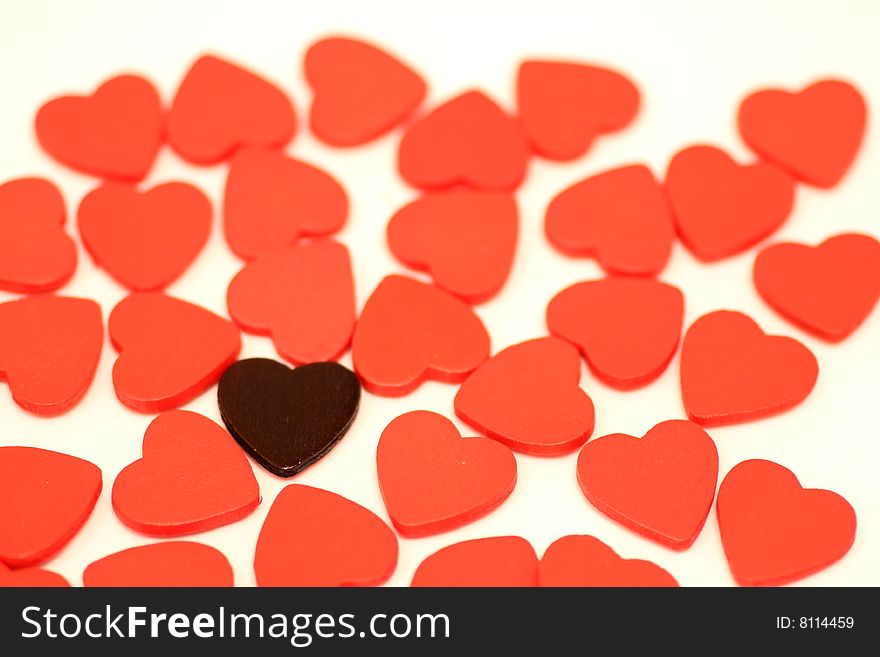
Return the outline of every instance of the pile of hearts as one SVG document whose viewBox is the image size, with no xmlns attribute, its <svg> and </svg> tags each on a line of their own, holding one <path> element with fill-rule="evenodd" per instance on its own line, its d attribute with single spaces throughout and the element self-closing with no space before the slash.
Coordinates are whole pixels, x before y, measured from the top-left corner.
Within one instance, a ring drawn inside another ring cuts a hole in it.
<svg viewBox="0 0 880 657">
<path fill-rule="evenodd" d="M 429 379 L 459 385 L 451 410 L 480 436 L 463 438 L 448 417 L 417 409 L 403 413 L 384 428 L 374 464 L 388 520 L 333 492 L 291 483 L 274 499 L 256 543 L 254 570 L 260 586 L 380 585 L 396 569 L 399 535 L 408 539 L 448 531 L 490 514 L 517 486 L 517 453 L 552 457 L 580 451 L 574 473 L 588 503 L 612 520 L 674 551 L 691 547 L 715 504 L 723 547 L 735 582 L 744 585 L 782 585 L 821 570 L 846 555 L 854 540 L 857 520 L 850 504 L 834 492 L 802 487 L 796 476 L 780 464 L 748 459 L 719 479 L 719 452 L 705 427 L 755 420 L 793 408 L 809 395 L 820 371 L 814 354 L 794 338 L 767 335 L 749 316 L 729 309 L 705 314 L 684 330 L 684 292 L 659 280 L 676 238 L 699 260 L 711 263 L 760 244 L 790 218 L 798 183 L 831 189 L 855 161 L 866 123 L 866 103 L 850 83 L 824 79 L 799 91 L 759 90 L 742 100 L 738 129 L 757 160 L 741 164 L 715 145 L 690 145 L 673 156 L 662 180 L 640 163 L 593 175 L 560 192 L 546 207 L 545 236 L 562 254 L 595 259 L 608 275 L 563 289 L 546 306 L 547 334 L 493 353 L 489 335 L 474 307 L 502 291 L 518 247 L 519 217 L 514 193 L 534 156 L 567 162 L 586 155 L 595 141 L 632 123 L 641 102 L 637 87 L 619 72 L 575 62 L 527 61 L 518 68 L 515 116 L 480 91 L 469 90 L 424 112 L 427 84 L 411 67 L 371 44 L 342 37 L 317 41 L 305 54 L 305 75 L 314 92 L 307 127 L 332 147 L 357 147 L 404 125 L 398 153 L 399 174 L 421 195 L 392 214 L 386 230 L 389 249 L 401 263 L 428 276 L 388 275 L 357 312 L 349 250 L 331 237 L 348 221 L 349 197 L 331 174 L 284 152 L 299 127 L 293 105 L 277 85 L 234 63 L 208 54 L 193 63 L 167 107 L 151 82 L 134 74 L 111 78 L 90 95 L 58 97 L 36 113 L 36 140 L 54 160 L 101 181 L 79 202 L 75 224 L 88 257 L 131 293 L 108 313 L 107 333 L 118 354 L 111 376 L 119 402 L 136 411 L 155 415 L 143 438 L 143 457 L 122 470 L 111 484 L 112 506 L 120 521 L 140 534 L 168 539 L 95 560 L 82 574 L 85 586 L 230 586 L 231 565 L 216 549 L 179 538 L 239 521 L 262 502 L 250 459 L 279 477 L 292 477 L 328 454 L 354 423 L 362 393 L 403 397 Z M 66 413 L 84 396 L 96 372 L 104 338 L 102 310 L 93 300 L 52 295 L 72 277 L 78 249 L 65 227 L 65 201 L 52 181 L 26 177 L 0 185 L 0 289 L 28 295 L 0 305 L 0 372 L 19 406 L 42 417 Z M 103 488 L 102 472 L 88 461 L 44 449 L 0 446 L 0 585 L 65 586 L 66 579 L 40 567 L 71 540 L 88 519 Z M 880 297 L 880 243 L 868 235 L 842 234 L 815 245 L 785 243 L 763 246 L 754 261 L 754 286 L 768 305 L 798 327 L 829 341 L 843 341 L 867 318 Z M 426 558 L 413 577 L 413 586 L 677 586 L 674 576 L 650 562 L 623 557 L 591 535 L 560 537 L 540 557 L 524 538 L 502 535 L 451 545 Z M 227 287 L 228 319 L 162 291 L 185 272 L 206 243 L 214 212 L 210 200 L 192 184 L 171 181 L 146 189 L 140 184 L 165 144 L 192 165 L 228 164 L 221 214 L 226 242 L 244 266 Z M 661 422 L 640 438 L 616 433 L 591 440 L 596 409 L 580 382 L 583 359 L 595 377 L 624 392 L 650 384 L 667 368 L 680 346 L 683 418 Z M 243 332 L 270 337 L 283 361 L 239 358 Z M 181 407 L 215 385 L 223 426 Z M 334 361 L 350 349 L 354 372 Z"/>
</svg>

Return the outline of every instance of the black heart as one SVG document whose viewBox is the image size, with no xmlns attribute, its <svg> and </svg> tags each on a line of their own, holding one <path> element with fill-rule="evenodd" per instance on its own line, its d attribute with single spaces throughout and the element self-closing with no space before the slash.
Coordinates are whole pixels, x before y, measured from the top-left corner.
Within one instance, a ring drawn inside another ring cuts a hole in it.
<svg viewBox="0 0 880 657">
<path fill-rule="evenodd" d="M 357 413 L 360 399 L 360 382 L 353 372 L 333 361 L 308 364 L 292 369 L 277 361 L 264 358 L 253 358 L 239 361 L 230 366 L 221 377 L 218 390 L 218 404 L 223 421 L 234 438 L 254 459 L 270 472 L 283 477 L 291 477 L 325 456 L 349 429 Z"/>
</svg>

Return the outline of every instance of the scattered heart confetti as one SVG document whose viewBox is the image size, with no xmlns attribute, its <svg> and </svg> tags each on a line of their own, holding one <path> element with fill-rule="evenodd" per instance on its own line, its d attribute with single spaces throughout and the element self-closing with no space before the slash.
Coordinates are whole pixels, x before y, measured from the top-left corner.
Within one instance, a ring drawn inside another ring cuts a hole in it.
<svg viewBox="0 0 880 657">
<path fill-rule="evenodd" d="M 10 570 L 0 561 L 0 588 L 30 588 L 34 587 L 41 588 L 65 588 L 70 587 L 70 583 L 62 576 L 54 572 L 34 567 L 15 570 Z"/>
<path fill-rule="evenodd" d="M 400 143 L 398 161 L 399 172 L 407 183 L 419 188 L 438 189 L 463 184 L 476 189 L 509 191 L 519 186 L 525 176 L 529 157 L 528 148 L 518 123 L 487 96 L 480 91 L 468 91 L 436 108 L 409 127 Z"/>
<path fill-rule="evenodd" d="M 319 240 L 267 253 L 251 262 L 235 276 L 228 289 L 227 304 L 230 316 L 244 331 L 271 336 L 279 355 L 296 364 L 337 359 L 348 348 L 355 325 L 355 298 L 353 274 L 348 249 L 343 245 L 333 241 Z"/>
<path fill-rule="evenodd" d="M 529 454 L 550 456 L 568 453 L 582 445 L 590 437 L 594 424 L 594 409 L 590 397 L 578 385 L 581 367 L 579 354 L 573 346 L 557 338 L 551 337 L 531 340 L 504 349 L 482 365 L 463 383 L 456 395 L 454 403 L 456 414 L 471 426 L 517 451 Z"/>
<path fill-rule="evenodd" d="M 233 571 L 226 557 L 215 548 L 199 543 L 183 541 L 170 541 L 131 548 L 110 555 L 90 564 L 83 573 L 83 584 L 87 587 L 229 587 L 233 585 Z"/>
<path fill-rule="evenodd" d="M 652 279 L 614 277 L 579 283 L 563 290 L 552 299 L 547 309 L 547 323 L 550 333 L 575 345 L 584 355 L 593 373 L 609 385 L 622 389 L 630 389 L 648 384 L 655 379 L 666 369 L 676 350 L 681 336 L 685 299 L 678 288 Z"/>
<path fill-rule="evenodd" d="M 755 260 L 753 275 L 756 288 L 764 300 L 781 314 L 805 329 L 827 340 L 840 341 L 850 335 L 868 316 L 880 298 L 880 243 L 869 235 L 843 234 L 832 237 L 815 247 L 791 243 L 776 244 L 761 251 Z"/>
<path fill-rule="evenodd" d="M 273 474 L 285 477 L 293 476 L 324 457 L 341 439 L 350 428 L 358 411 L 360 399 L 360 384 L 354 373 L 337 363 L 314 363 L 292 369 L 274 360 L 262 358 L 251 358 L 234 363 L 222 375 L 218 389 L 218 402 L 222 418 L 233 437 L 256 461 Z"/>
<path fill-rule="evenodd" d="M 380 518 L 367 509 L 335 493 L 307 486 L 292 484 L 281 490 L 272 506 L 259 535 L 254 564 L 258 586 L 368 586 L 381 584 L 389 578 L 397 565 L 398 545 L 394 533 Z"/>
<path fill-rule="evenodd" d="M 661 188 L 649 169 L 642 165 L 631 165 L 602 173 L 584 180 L 564 190 L 553 199 L 547 209 L 545 219 L 545 230 L 550 243 L 562 252 L 573 256 L 594 257 L 605 270 L 611 273 L 635 275 L 655 275 L 664 268 L 670 255 L 674 234 L 673 223 Z"/>
<path fill-rule="evenodd" d="M 538 560 L 532 545 L 523 538 L 512 536 L 502 536 L 465 541 L 445 547 L 427 557 L 418 567 L 411 583 L 411 587 L 534 587 L 537 583 Z"/>
<path fill-rule="evenodd" d="M 300 237 L 328 235 L 339 230 L 345 222 L 348 214 L 348 200 L 344 189 L 327 173 L 306 163 L 290 158 L 279 152 L 247 149 L 241 151 L 233 158 L 226 184 L 223 213 L 226 239 L 233 252 L 243 259 L 251 259 L 261 254 L 294 244 Z"/>
<path fill-rule="evenodd" d="M 371 44 L 349 38 L 333 37 L 320 40 L 310 47 L 305 56 L 305 75 L 314 92 L 314 98 L 309 117 L 311 130 L 319 139 L 333 146 L 354 146 L 366 143 L 383 135 L 406 119 L 422 102 L 426 93 L 426 85 L 420 76 L 393 56 Z"/>
<path fill-rule="evenodd" d="M 211 227 L 212 208 L 209 199 L 196 187 L 180 182 L 170 182 L 142 192 L 129 185 L 114 183 L 102 185 L 85 196 L 78 209 L 78 224 L 83 243 L 97 264 L 124 286 L 133 291 L 146 291 L 162 289 L 178 278 L 188 267 L 206 243 Z"/>
<path fill-rule="evenodd" d="M 0 536 L 0 562 L 12 568 L 23 568 L 43 562 L 57 553 L 77 534 L 92 512 L 102 488 L 101 471 L 90 462 L 61 453 L 30 447 L 1 446 L 0 451 Z"/>
<path fill-rule="evenodd" d="M 98 364 L 103 344 L 103 325 L 100 306 L 92 300 L 48 295 L 38 295 L 0 304 L 0 380 L 5 378 L 16 403 L 30 412 L 44 416 L 58 415 L 69 410 L 81 400 L 90 386 Z"/>
<path fill-rule="evenodd" d="M 143 440 L 143 458 L 129 465 L 120 472 L 113 485 L 112 502 L 114 510 L 122 522 L 137 531 L 150 535 L 168 537 L 202 532 L 234 522 L 246 516 L 256 508 L 260 500 L 259 488 L 248 461 L 233 439 L 220 427 L 208 418 L 193 412 L 176 410 L 163 413 L 150 423 Z"/>
<path fill-rule="evenodd" d="M 211 55 L 205 55 L 198 59 L 183 79 L 172 105 L 168 119 L 168 138 L 171 146 L 181 157 L 195 164 L 215 164 L 229 157 L 237 149 L 243 147 L 271 148 L 284 146 L 292 139 L 296 126 L 296 119 L 291 102 L 280 89 L 270 82 L 235 64 Z"/>
<path fill-rule="evenodd" d="M 427 411 L 413 411 L 400 416 L 391 422 L 382 433 L 377 448 L 377 469 L 380 489 L 392 523 L 403 536 L 419 537 L 451 530 L 480 518 L 499 506 L 513 491 L 517 475 L 516 461 L 511 451 L 503 445 L 487 438 L 462 438 L 453 423 L 443 416 Z"/>
<path fill-rule="evenodd" d="M 143 178 L 151 168 L 161 142 L 164 122 L 160 98 L 154 86 L 144 78 L 132 75 L 123 75 L 111 79 L 101 85 L 91 97 L 65 96 L 50 101 L 41 107 L 36 117 L 36 136 L 42 148 L 56 160 L 76 170 L 106 178 L 135 181 Z"/>
<path fill-rule="evenodd" d="M 548 547 L 538 566 L 538 582 L 541 587 L 677 587 L 678 583 L 667 571 L 651 562 L 637 559 L 624 559 L 608 546 L 595 537 L 582 535 L 571 535 L 560 538 Z"/>
<path fill-rule="evenodd" d="M 577 478 L 584 495 L 599 510 L 618 522 L 650 539 L 677 550 L 684 550 L 691 546 L 704 525 L 714 498 L 718 472 L 718 453 L 712 440 L 697 424 L 684 420 L 669 420 L 656 425 L 642 438 L 616 433 L 589 441 L 580 452 L 577 467 Z"/>
<path fill-rule="evenodd" d="M 725 477 L 718 492 L 717 513 L 722 542 L 733 577 L 742 586 L 780 585 L 798 580 L 822 570 L 842 558 L 853 544 L 856 530 L 856 514 L 848 502 L 838 494 L 826 490 L 802 488 L 796 476 L 786 468 L 770 461 L 755 459 L 739 463 Z"/>
<path fill-rule="evenodd" d="M 747 97 L 740 106 L 738 117 L 739 131 L 746 144 L 762 157 L 786 169 L 801 181 L 820 187 L 829 188 L 837 185 L 851 165 L 859 149 L 864 134 L 867 110 L 864 100 L 858 90 L 847 82 L 836 80 L 821 80 L 796 93 L 773 89 L 758 91 Z"/>
<path fill-rule="evenodd" d="M 636 115 L 639 105 L 639 92 L 633 83 L 620 74 L 604 68 L 569 62 L 529 60 L 522 63 L 519 69 L 517 81 L 517 99 L 519 115 L 528 141 L 537 154 L 555 160 L 573 160 L 585 154 L 599 135 L 620 130 L 628 125 Z"/>
<path fill-rule="evenodd" d="M 198 306 L 157 292 L 134 293 L 121 301 L 111 312 L 108 325 L 111 341 L 120 354 L 113 368 L 113 381 L 117 396 L 124 404 L 139 411 L 153 413 L 175 408 L 195 398 L 216 382 L 227 367 L 236 359 L 241 347 L 239 330 L 230 322 Z"/>
<path fill-rule="evenodd" d="M 667 173 L 666 187 L 677 228 L 683 242 L 701 260 L 712 261 L 736 254 L 756 244 L 779 228 L 791 213 L 794 200 L 794 179 L 783 170 L 765 163 L 739 165 L 725 152 L 710 146 L 691 146 L 677 153 L 670 162 Z"/>
<path fill-rule="evenodd" d="M 515 198 L 510 194 L 461 190 L 427 194 L 397 211 L 388 224 L 387 235 L 390 248 L 395 257 L 408 266 L 429 270 L 436 284 L 443 289 L 469 302 L 476 303 L 488 300 L 498 292 L 507 278 L 511 268 L 518 235 L 518 212 Z"/>
<path fill-rule="evenodd" d="M 367 301 L 356 326 L 352 342 L 352 356 L 355 370 L 368 391 L 387 396 L 404 395 L 414 390 L 426 379 L 458 383 L 488 358 L 490 351 L 489 335 L 478 316 L 463 302 L 436 287 L 403 276 L 391 275 L 382 280 Z"/>
<path fill-rule="evenodd" d="M 21 178 L 0 184 L 0 289 L 16 292 L 31 293 L 51 291 L 63 286 L 73 275 L 77 264 L 77 255 L 75 243 L 63 230 L 66 214 L 63 197 L 55 185 L 49 181 L 41 178 Z"/>
<path fill-rule="evenodd" d="M 791 408 L 807 397 L 815 384 L 818 374 L 818 364 L 812 353 L 798 341 L 787 337 L 766 335 L 752 319 L 742 313 L 730 311 L 716 311 L 700 317 L 688 330 L 683 341 L 681 359 L 681 386 L 684 405 L 690 419 L 705 426 L 728 424 L 762 418 Z"/>
</svg>

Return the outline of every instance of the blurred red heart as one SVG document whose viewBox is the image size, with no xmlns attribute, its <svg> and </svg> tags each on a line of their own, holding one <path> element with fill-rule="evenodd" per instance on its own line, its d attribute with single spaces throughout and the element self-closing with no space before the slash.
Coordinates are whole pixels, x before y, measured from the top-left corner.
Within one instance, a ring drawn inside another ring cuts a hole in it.
<svg viewBox="0 0 880 657">
<path fill-rule="evenodd" d="M 34 567 L 15 570 L 10 570 L 0 561 L 0 588 L 26 588 L 35 587 L 39 588 L 56 587 L 70 587 L 69 582 L 62 576 L 54 572 Z"/>
<path fill-rule="evenodd" d="M 526 539 L 514 536 L 502 536 L 464 541 L 443 548 L 427 557 L 418 567 L 411 583 L 412 587 L 536 587 L 538 560 L 534 550 Z"/>
<path fill-rule="evenodd" d="M 335 146 L 354 146 L 366 143 L 384 134 L 399 124 L 421 104 L 426 92 L 425 82 L 414 71 L 386 52 L 370 44 L 350 38 L 335 37 L 320 40 L 311 46 L 305 56 L 305 75 L 314 92 L 314 98 L 310 113 L 310 129 L 320 140 Z"/>
<path fill-rule="evenodd" d="M 568 62 L 530 60 L 522 63 L 519 69 L 517 81 L 518 112 L 528 141 L 537 154 L 554 160 L 570 160 L 581 156 L 588 151 L 597 136 L 622 129 L 634 119 L 639 105 L 639 91 L 627 78 L 609 69 Z"/>
<path fill-rule="evenodd" d="M 233 583 L 233 571 L 226 557 L 214 548 L 200 543 L 181 541 L 169 541 L 130 548 L 110 555 L 90 564 L 83 573 L 83 583 L 85 587 L 230 587 Z"/>
<path fill-rule="evenodd" d="M 50 291 L 63 286 L 71 277 L 76 269 L 77 255 L 75 243 L 63 230 L 66 217 L 65 202 L 56 186 L 49 181 L 41 178 L 20 178 L 0 185 L 0 289 L 16 292 L 31 293 Z"/>
</svg>

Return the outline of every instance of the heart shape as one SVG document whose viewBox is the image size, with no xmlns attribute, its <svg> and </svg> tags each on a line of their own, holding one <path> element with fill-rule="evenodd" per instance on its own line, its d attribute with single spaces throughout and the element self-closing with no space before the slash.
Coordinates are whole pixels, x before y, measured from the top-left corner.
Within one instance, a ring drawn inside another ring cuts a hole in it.
<svg viewBox="0 0 880 657">
<path fill-rule="evenodd" d="M 90 96 L 65 96 L 51 100 L 41 107 L 36 116 L 36 136 L 42 148 L 56 160 L 76 170 L 106 178 L 135 181 L 143 178 L 151 168 L 159 148 L 163 132 L 163 115 L 160 98 L 154 86 L 147 79 L 132 75 L 122 75 L 106 81 Z"/>
<path fill-rule="evenodd" d="M 848 83 L 837 80 L 821 80 L 796 93 L 773 89 L 758 91 L 747 97 L 740 106 L 738 116 L 739 131 L 746 144 L 763 158 L 787 170 L 799 180 L 820 187 L 829 188 L 837 185 L 853 162 L 861 144 L 865 129 L 867 110 L 864 99 L 857 89 Z"/>
<path fill-rule="evenodd" d="M 0 588 L 49 588 L 70 587 L 69 582 L 62 576 L 54 572 L 34 567 L 15 570 L 10 570 L 0 561 Z"/>
<path fill-rule="evenodd" d="M 236 154 L 231 163 L 225 190 L 223 210 L 225 237 L 234 254 L 247 260 L 280 247 L 293 245 L 300 237 L 328 235 L 341 229 L 347 218 L 349 207 L 346 191 L 327 173 L 306 163 L 290 158 L 280 152 L 245 149 Z"/>
<path fill-rule="evenodd" d="M 530 340 L 504 349 L 476 369 L 460 387 L 454 401 L 455 413 L 471 426 L 517 451 L 529 454 L 548 456 L 568 453 L 580 446 L 589 438 L 594 426 L 594 408 L 590 397 L 578 386 L 581 366 L 579 354 L 574 347 L 556 337 Z"/>
<path fill-rule="evenodd" d="M 394 256 L 408 266 L 428 270 L 439 287 L 471 303 L 487 301 L 501 289 L 511 269 L 518 234 L 518 213 L 515 198 L 509 194 L 474 191 L 461 189 L 438 193 L 429 193 L 398 210 L 388 224 L 387 235 L 389 246 Z"/>
<path fill-rule="evenodd" d="M 562 191 L 549 204 L 545 217 L 545 231 L 552 245 L 565 254 L 584 257 L 594 257 L 607 272 L 631 275 L 655 275 L 664 268 L 670 255 L 674 234 L 673 223 L 661 188 L 649 169 L 642 165 L 632 165 L 608 171 L 586 179 Z"/>
<path fill-rule="evenodd" d="M 130 548 L 110 555 L 90 564 L 83 573 L 84 587 L 231 587 L 233 583 L 233 571 L 226 557 L 213 547 L 195 542 L 179 541 L 169 541 Z"/>
<path fill-rule="evenodd" d="M 398 545 L 394 533 L 379 517 L 367 509 L 335 493 L 307 486 L 292 484 L 281 490 L 268 513 L 257 542 L 254 566 L 258 586 L 377 586 L 389 578 L 397 565 Z"/>
<path fill-rule="evenodd" d="M 513 492 L 517 476 L 516 460 L 510 450 L 498 442 L 485 438 L 462 438 L 453 423 L 441 415 L 426 411 L 413 411 L 399 416 L 386 427 L 379 440 L 376 459 L 380 490 L 393 525 L 402 536 L 419 537 L 451 530 L 483 517 L 502 503 Z"/>
<path fill-rule="evenodd" d="M 23 568 L 43 562 L 57 553 L 75 536 L 91 514 L 102 488 L 101 471 L 92 463 L 61 453 L 30 447 L 1 446 L 0 451 L 0 516 L 0 562 L 12 568 Z"/>
<path fill-rule="evenodd" d="M 624 277 L 613 277 L 575 284 L 558 293 L 547 306 L 547 323 L 550 333 L 575 345 L 584 355 L 593 373 L 608 384 L 620 389 L 630 389 L 643 386 L 654 380 L 666 369 L 676 350 L 681 336 L 685 299 L 678 288 L 655 280 Z"/>
<path fill-rule="evenodd" d="M 755 259 L 753 277 L 756 288 L 764 300 L 777 311 L 803 328 L 825 339 L 837 342 L 849 336 L 868 316 L 880 298 L 880 243 L 869 235 L 841 234 L 828 239 L 816 247 L 792 243 L 776 244 L 761 251 Z"/>
<path fill-rule="evenodd" d="M 426 379 L 458 383 L 489 357 L 489 336 L 479 317 L 463 302 L 436 287 L 403 276 L 391 275 L 382 280 L 365 304 L 355 329 L 352 341 L 352 357 L 355 370 L 367 390 L 376 394 L 391 396 L 404 395 L 414 390 Z"/>
<path fill-rule="evenodd" d="M 672 420 L 659 423 L 640 439 L 624 434 L 610 434 L 587 443 L 578 455 L 577 478 L 582 492 L 596 508 L 609 517 L 645 537 L 677 550 L 684 550 L 691 546 L 702 529 L 710 510 L 714 497 L 718 473 L 718 452 L 712 440 L 697 424 L 684 420 Z"/>
<path fill-rule="evenodd" d="M 818 374 L 818 364 L 812 353 L 798 341 L 787 337 L 766 335 L 752 319 L 742 313 L 731 311 L 717 311 L 702 316 L 691 325 L 684 338 L 681 356 L 681 386 L 684 405 L 690 419 L 704 426 L 728 424 L 762 418 L 791 408 L 806 398 L 814 387 Z"/>
<path fill-rule="evenodd" d="M 595 537 L 583 535 L 569 535 L 558 539 L 547 548 L 538 566 L 538 585 L 544 587 L 678 587 L 678 583 L 672 575 L 652 562 L 635 559 L 623 559 L 611 548 Z"/>
<path fill-rule="evenodd" d="M 246 457 L 226 432 L 211 420 L 194 412 L 177 410 L 160 414 L 149 425 L 143 438 L 143 458 L 125 467 L 116 478 L 112 492 L 112 505 L 119 519 L 132 529 L 148 535 L 167 537 L 207 531 L 242 519 L 252 512 L 260 502 L 259 487 Z"/>
<path fill-rule="evenodd" d="M 677 153 L 670 162 L 667 172 L 666 188 L 679 235 L 691 252 L 703 261 L 713 261 L 739 253 L 756 244 L 779 228 L 791 214 L 794 197 L 794 179 L 784 171 L 772 165 L 761 163 L 740 166 L 725 152 L 710 146 L 692 146 Z"/>
<path fill-rule="evenodd" d="M 407 183 L 418 188 L 437 189 L 463 184 L 478 189 L 501 191 L 510 191 L 519 186 L 525 176 L 529 155 L 527 144 L 518 124 L 487 96 L 480 91 L 470 91 L 453 98 L 410 125 L 400 143 L 398 157 L 399 172 Z"/>
<path fill-rule="evenodd" d="M 296 126 L 296 118 L 292 104 L 285 94 L 274 84 L 233 63 L 211 55 L 204 55 L 194 63 L 180 84 L 168 117 L 168 139 L 171 146 L 182 158 L 195 164 L 215 164 L 227 158 L 237 149 L 243 147 L 272 148 L 284 146 L 292 139 Z"/>
<path fill-rule="evenodd" d="M 235 277 L 228 287 L 227 304 L 230 316 L 244 331 L 271 336 L 279 355 L 296 364 L 335 360 L 348 348 L 355 323 L 355 297 L 353 276 L 348 250 L 344 245 L 331 241 L 319 240 L 267 253 L 250 262 Z"/>
<path fill-rule="evenodd" d="M 241 347 L 240 333 L 232 323 L 200 307 L 158 292 L 140 292 L 126 297 L 112 310 L 108 324 L 110 339 L 120 354 L 113 368 L 113 381 L 117 396 L 127 406 L 143 412 L 156 413 L 177 407 L 195 398 L 216 382 L 228 366 L 235 361 Z"/>
<path fill-rule="evenodd" d="M 418 566 L 411 583 L 411 587 L 534 587 L 537 583 L 538 560 L 535 551 L 529 542 L 522 538 L 514 536 L 503 536 L 464 541 L 445 547 L 430 555 Z"/>
<path fill-rule="evenodd" d="M 180 182 L 170 182 L 140 193 L 134 186 L 116 183 L 102 185 L 85 196 L 78 209 L 78 224 L 83 243 L 98 266 L 103 268 L 122 285 L 133 291 L 148 291 L 162 289 L 178 278 L 188 267 L 204 246 L 210 233 L 212 210 L 210 200 L 196 187 Z"/>
<path fill-rule="evenodd" d="M 585 154 L 598 136 L 603 133 L 621 130 L 633 120 L 638 110 L 640 100 L 638 88 L 623 75 L 608 69 L 570 62 L 530 60 L 520 64 L 517 80 L 517 100 L 519 116 L 528 141 L 535 152 L 544 157 L 562 161 L 575 159 Z"/>
<path fill-rule="evenodd" d="M 19 178 L 0 185 L 0 289 L 16 292 L 31 293 L 50 291 L 60 288 L 71 278 L 76 268 L 77 254 L 74 240 L 63 231 L 66 213 L 63 197 L 55 185 L 47 180 L 39 178 Z"/>
<path fill-rule="evenodd" d="M 15 402 L 24 409 L 42 416 L 52 416 L 66 412 L 80 401 L 90 386 L 99 361 L 103 344 L 103 325 L 100 306 L 92 300 L 48 295 L 37 295 L 0 304 L 0 380 L 6 379 Z"/>
<path fill-rule="evenodd" d="M 315 93 L 310 113 L 310 129 L 319 139 L 332 146 L 354 146 L 366 143 L 383 135 L 399 124 L 421 104 L 426 93 L 426 84 L 418 74 L 388 53 L 363 41 L 340 37 L 320 39 L 306 51 L 304 64 L 306 79 Z"/>
<path fill-rule="evenodd" d="M 292 369 L 274 360 L 262 358 L 252 358 L 236 362 L 228 368 L 221 378 L 218 390 L 218 402 L 222 418 L 233 437 L 263 467 L 277 476 L 291 477 L 323 458 L 342 438 L 352 425 L 358 410 L 360 398 L 360 384 L 353 372 L 336 363 L 314 363 Z"/>
<path fill-rule="evenodd" d="M 742 586 L 760 586 L 785 584 L 818 572 L 842 558 L 853 544 L 856 530 L 856 515 L 850 504 L 838 494 L 827 490 L 802 488 L 796 476 L 786 468 L 770 461 L 755 459 L 741 462 L 731 470 L 723 480 L 718 493 L 717 510 L 722 543 L 734 579 Z"/>
</svg>

